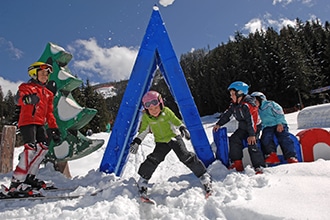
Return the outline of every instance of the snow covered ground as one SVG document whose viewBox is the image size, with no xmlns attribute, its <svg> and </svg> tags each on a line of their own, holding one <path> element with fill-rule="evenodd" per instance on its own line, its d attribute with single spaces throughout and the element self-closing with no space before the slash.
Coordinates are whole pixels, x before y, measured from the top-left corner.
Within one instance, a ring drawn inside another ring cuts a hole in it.
<svg viewBox="0 0 330 220">
<path fill-rule="evenodd" d="M 208 169 L 213 177 L 214 194 L 206 200 L 199 180 L 182 164 L 178 160 L 172 151 L 164 162 L 159 166 L 150 181 L 150 196 L 156 201 L 157 205 L 140 204 L 134 179 L 138 178 L 137 172 L 139 165 L 153 148 L 153 139 L 150 135 L 145 139 L 137 155 L 130 155 L 122 177 L 117 177 L 112 174 L 97 172 L 109 137 L 108 133 L 93 134 L 92 138 L 105 138 L 105 145 L 99 150 L 84 158 L 70 162 L 70 170 L 73 178 L 69 179 L 53 169 L 52 165 L 48 164 L 40 169 L 39 178 L 52 181 L 60 188 L 78 188 L 72 192 L 62 190 L 62 194 L 78 195 L 94 191 L 99 188 L 106 188 L 103 192 L 93 197 L 89 196 L 71 200 L 18 201 L 16 202 L 0 201 L 0 219 L 99 219 L 159 219 L 168 220 L 189 219 L 193 220 L 210 219 L 266 219 L 270 220 L 285 219 L 330 219 L 330 161 L 318 158 L 315 162 L 284 165 L 264 169 L 264 174 L 255 175 L 253 170 L 248 164 L 244 173 L 227 170 L 219 161 L 214 162 Z M 212 142 L 212 128 L 217 119 L 214 115 L 201 118 L 211 144 Z M 297 112 L 285 115 L 292 134 L 300 132 L 297 128 Z M 12 173 L 0 174 L 0 184 L 9 184 Z M 23 149 L 18 148 L 15 152 L 15 159 Z M 188 148 L 192 149 L 191 143 L 186 141 Z"/>
</svg>

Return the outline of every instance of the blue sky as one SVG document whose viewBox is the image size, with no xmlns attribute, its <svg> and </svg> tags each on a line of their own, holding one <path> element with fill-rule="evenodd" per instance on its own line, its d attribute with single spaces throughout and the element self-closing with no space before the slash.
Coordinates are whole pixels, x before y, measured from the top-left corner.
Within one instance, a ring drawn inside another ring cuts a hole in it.
<svg viewBox="0 0 330 220">
<path fill-rule="evenodd" d="M 73 54 L 74 58 L 69 64 L 70 71 L 85 82 L 87 78 L 93 83 L 101 83 L 129 78 L 138 51 L 151 15 L 153 6 L 157 4 L 164 22 L 178 59 L 183 53 L 187 53 L 195 49 L 209 48 L 213 49 L 219 44 L 228 42 L 237 30 L 245 34 L 272 26 L 277 31 L 284 25 L 294 25 L 294 21 L 297 17 L 303 21 L 319 19 L 322 23 L 329 20 L 330 4 L 329 0 L 233 0 L 229 1 L 213 0 L 72 0 L 34 0 L 30 1 L 18 0 L 1 0 L 0 5 L 0 84 L 5 95 L 9 89 L 15 93 L 20 83 L 28 80 L 27 67 L 39 58 L 48 42 L 53 42 Z"/>
</svg>

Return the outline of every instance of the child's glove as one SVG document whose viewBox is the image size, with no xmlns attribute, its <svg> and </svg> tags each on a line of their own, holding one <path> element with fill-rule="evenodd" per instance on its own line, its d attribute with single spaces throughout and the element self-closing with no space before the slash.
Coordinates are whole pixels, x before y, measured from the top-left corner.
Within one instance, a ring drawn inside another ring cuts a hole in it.
<svg viewBox="0 0 330 220">
<path fill-rule="evenodd" d="M 140 145 L 142 141 L 138 138 L 135 138 L 130 145 L 130 153 L 135 154 L 137 153 L 139 146 Z"/>
<path fill-rule="evenodd" d="M 190 140 L 190 133 L 189 132 L 184 125 L 183 125 L 179 127 L 180 133 L 181 131 L 181 136 L 184 137 L 186 138 L 184 139 Z"/>
<path fill-rule="evenodd" d="M 33 105 L 38 103 L 40 100 L 40 98 L 35 94 L 29 94 L 31 95 L 26 95 L 22 97 L 22 99 L 23 103 L 27 105 L 28 104 L 33 104 Z"/>
<path fill-rule="evenodd" d="M 59 143 L 61 139 L 61 134 L 58 128 L 49 128 L 48 130 L 50 131 L 46 133 L 49 133 L 51 137 L 55 143 Z"/>
</svg>

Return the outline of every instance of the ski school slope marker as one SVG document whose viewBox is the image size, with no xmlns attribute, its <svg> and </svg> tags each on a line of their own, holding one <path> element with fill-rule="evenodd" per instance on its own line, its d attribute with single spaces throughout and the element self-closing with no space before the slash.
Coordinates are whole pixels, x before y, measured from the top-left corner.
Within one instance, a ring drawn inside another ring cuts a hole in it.
<svg viewBox="0 0 330 220">
<path fill-rule="evenodd" d="M 137 131 L 141 114 L 141 101 L 144 94 L 149 90 L 155 73 L 158 66 L 162 73 L 170 90 L 178 105 L 185 124 L 191 135 L 191 141 L 197 155 L 203 162 L 207 166 L 211 164 L 215 159 L 210 145 L 201 122 L 200 117 L 180 65 L 177 59 L 160 14 L 158 7 L 154 6 L 152 14 L 135 63 L 124 95 L 119 109 L 109 141 L 100 166 L 100 171 L 108 173 L 114 173 L 119 177 L 125 164 L 129 151 L 129 145 Z"/>
</svg>

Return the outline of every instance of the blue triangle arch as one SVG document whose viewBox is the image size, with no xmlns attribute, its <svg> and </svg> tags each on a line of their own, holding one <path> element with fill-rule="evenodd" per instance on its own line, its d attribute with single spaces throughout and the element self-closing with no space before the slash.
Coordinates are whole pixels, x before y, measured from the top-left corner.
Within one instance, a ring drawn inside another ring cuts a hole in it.
<svg viewBox="0 0 330 220">
<path fill-rule="evenodd" d="M 142 106 L 141 101 L 144 94 L 149 90 L 158 65 L 172 94 L 177 103 L 185 124 L 191 135 L 191 141 L 197 155 L 206 166 L 210 165 L 215 159 L 210 145 L 200 119 L 200 117 L 180 65 L 177 59 L 157 6 L 154 6 L 152 14 L 135 63 L 113 127 L 111 135 L 100 166 L 100 171 L 107 173 L 114 173 L 118 176 L 120 176 L 127 159 L 129 152 L 129 145 L 136 133 L 138 129 Z"/>
</svg>

